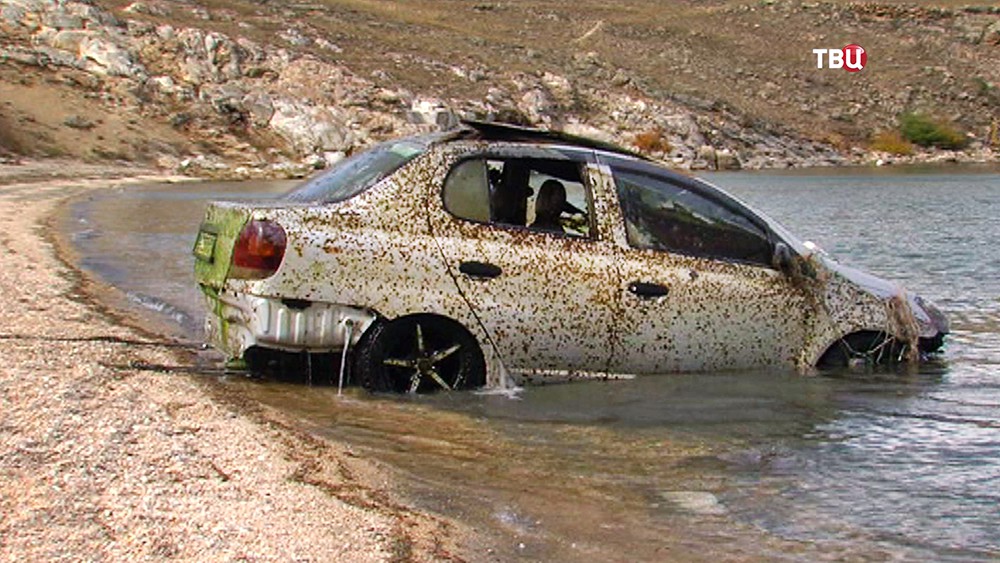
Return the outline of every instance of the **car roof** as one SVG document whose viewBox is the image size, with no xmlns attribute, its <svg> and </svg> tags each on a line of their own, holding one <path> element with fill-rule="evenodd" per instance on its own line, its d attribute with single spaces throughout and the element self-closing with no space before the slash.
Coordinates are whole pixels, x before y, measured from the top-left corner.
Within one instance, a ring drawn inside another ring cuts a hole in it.
<svg viewBox="0 0 1000 563">
<path fill-rule="evenodd" d="M 487 141 L 542 144 L 564 145 L 602 151 L 643 160 L 649 161 L 648 157 L 614 144 L 589 138 L 558 131 L 526 127 L 503 123 L 471 120 L 463 120 L 461 128 L 457 131 L 453 139 L 469 139 Z"/>
</svg>

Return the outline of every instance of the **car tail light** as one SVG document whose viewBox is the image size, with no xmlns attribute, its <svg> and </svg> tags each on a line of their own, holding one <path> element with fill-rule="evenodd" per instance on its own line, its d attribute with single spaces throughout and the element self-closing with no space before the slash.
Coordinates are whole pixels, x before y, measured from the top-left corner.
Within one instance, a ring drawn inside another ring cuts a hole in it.
<svg viewBox="0 0 1000 563">
<path fill-rule="evenodd" d="M 229 276 L 233 278 L 246 279 L 264 279 L 274 274 L 282 262 L 286 247 L 286 233 L 279 224 L 265 220 L 251 220 L 242 229 L 235 244 Z"/>
</svg>

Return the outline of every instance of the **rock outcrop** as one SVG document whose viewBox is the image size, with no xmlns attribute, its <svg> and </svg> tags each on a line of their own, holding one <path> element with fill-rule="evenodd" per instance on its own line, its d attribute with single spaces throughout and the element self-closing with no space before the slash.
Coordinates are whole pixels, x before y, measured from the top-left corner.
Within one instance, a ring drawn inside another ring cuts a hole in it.
<svg viewBox="0 0 1000 563">
<path fill-rule="evenodd" d="M 653 98 L 634 87 L 635 80 L 619 69 L 609 80 L 617 89 L 597 89 L 552 72 L 511 72 L 491 76 L 487 95 L 481 98 L 449 98 L 380 85 L 379 76 L 364 77 L 315 50 L 336 55 L 340 47 L 297 28 L 275 38 L 283 43 L 264 44 L 212 30 L 152 23 L 138 16 L 169 14 L 176 7 L 166 2 L 135 2 L 116 15 L 86 2 L 47 0 L 0 0 L 0 27 L 6 39 L 0 46 L 0 61 L 38 69 L 73 69 L 93 78 L 92 88 L 121 112 L 132 112 L 168 122 L 207 150 L 184 155 L 159 155 L 153 159 L 186 172 L 219 175 L 303 174 L 384 137 L 455 126 L 461 118 L 493 119 L 581 133 L 643 150 L 680 168 L 723 169 L 834 165 L 872 161 L 883 156 L 843 149 L 749 119 L 733 110 L 697 99 Z M 455 66 L 451 70 L 463 80 L 486 81 L 487 71 Z M 581 54 L 578 65 L 606 72 L 595 53 Z M 658 140 L 647 148 L 637 141 L 637 136 L 655 130 Z M 991 43 L 997 35 L 994 24 L 976 40 Z M 987 146 L 969 159 L 993 159 Z"/>
</svg>

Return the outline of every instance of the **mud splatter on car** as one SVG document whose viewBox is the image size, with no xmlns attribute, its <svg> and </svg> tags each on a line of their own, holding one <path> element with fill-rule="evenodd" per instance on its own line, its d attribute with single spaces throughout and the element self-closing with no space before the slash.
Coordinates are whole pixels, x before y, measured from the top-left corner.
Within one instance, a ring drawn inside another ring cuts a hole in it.
<svg viewBox="0 0 1000 563">
<path fill-rule="evenodd" d="M 948 322 L 932 304 L 887 281 L 840 264 L 718 188 L 617 147 L 560 133 L 469 121 L 457 130 L 389 141 L 348 159 L 270 204 L 217 202 L 209 206 L 194 246 L 196 278 L 211 307 L 206 324 L 211 344 L 255 370 L 280 357 L 350 352 L 350 377 L 372 391 L 425 392 L 507 384 L 510 373 L 526 377 L 617 377 L 639 374 L 784 365 L 804 370 L 819 365 L 914 361 L 941 348 Z"/>
</svg>

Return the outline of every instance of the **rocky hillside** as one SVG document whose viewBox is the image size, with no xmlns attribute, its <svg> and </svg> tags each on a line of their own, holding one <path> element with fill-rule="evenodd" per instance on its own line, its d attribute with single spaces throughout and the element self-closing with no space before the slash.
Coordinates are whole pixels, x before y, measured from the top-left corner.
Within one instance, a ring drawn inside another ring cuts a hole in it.
<svg viewBox="0 0 1000 563">
<path fill-rule="evenodd" d="M 63 156 L 98 161 L 138 161 L 193 174 L 226 176 L 301 175 L 381 138 L 452 125 L 462 118 L 492 119 L 566 130 L 631 146 L 683 168 L 783 167 L 916 160 L 997 161 L 1000 157 L 996 128 L 1000 113 L 1000 8 L 993 2 L 852 3 L 763 0 L 751 2 L 567 1 L 369 0 L 142 0 L 130 3 L 115 1 L 0 0 L 0 157 Z M 924 113 L 960 132 L 967 144 L 963 150 L 917 149 L 912 156 L 892 156 L 870 142 L 877 134 L 897 131 L 901 114 Z M 818 67 L 814 48 L 839 48 L 852 42 L 865 46 L 869 63 L 860 73 Z"/>
</svg>

